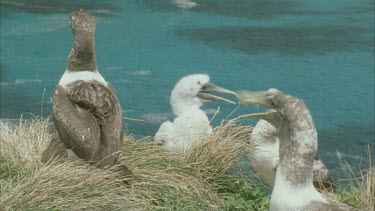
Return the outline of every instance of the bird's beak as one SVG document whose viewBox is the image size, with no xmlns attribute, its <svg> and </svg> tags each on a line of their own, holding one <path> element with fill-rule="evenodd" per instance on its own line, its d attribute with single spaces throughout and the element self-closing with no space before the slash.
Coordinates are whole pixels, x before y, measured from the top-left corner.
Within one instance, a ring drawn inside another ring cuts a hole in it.
<svg viewBox="0 0 375 211">
<path fill-rule="evenodd" d="M 257 118 L 267 120 L 265 121 L 270 121 L 276 119 L 281 119 L 281 117 L 279 113 L 277 111 L 273 110 L 269 110 L 269 111 L 261 113 L 257 113 L 247 114 L 242 115 L 236 118 L 236 120 L 241 119 Z"/>
<path fill-rule="evenodd" d="M 266 91 L 240 91 L 236 93 L 236 95 L 240 101 L 240 104 L 255 104 L 262 105 L 268 107 L 270 107 L 269 103 L 266 98 Z"/>
<path fill-rule="evenodd" d="M 236 93 L 232 91 L 226 89 L 219 86 L 215 85 L 211 83 L 207 83 L 203 85 L 201 90 L 199 91 L 203 93 L 214 92 L 219 92 L 229 94 L 236 95 Z"/>
<path fill-rule="evenodd" d="M 217 96 L 208 93 L 211 92 L 218 92 L 235 95 L 237 94 L 234 92 L 218 86 L 211 83 L 207 83 L 203 85 L 197 96 L 201 99 L 209 101 L 219 101 L 231 104 L 236 104 L 236 103 L 230 100 Z"/>
<path fill-rule="evenodd" d="M 261 105 L 265 106 L 269 108 L 271 107 L 270 102 L 266 99 L 267 93 L 268 92 L 264 91 L 240 91 L 236 93 L 236 95 L 240 101 L 240 104 L 254 104 Z M 255 113 L 242 115 L 236 118 L 237 119 L 241 119 L 256 118 L 263 119 L 270 122 L 271 121 L 277 119 L 277 120 L 281 120 L 281 118 L 280 113 L 273 109 L 268 109 L 268 111 L 261 113 Z"/>
</svg>

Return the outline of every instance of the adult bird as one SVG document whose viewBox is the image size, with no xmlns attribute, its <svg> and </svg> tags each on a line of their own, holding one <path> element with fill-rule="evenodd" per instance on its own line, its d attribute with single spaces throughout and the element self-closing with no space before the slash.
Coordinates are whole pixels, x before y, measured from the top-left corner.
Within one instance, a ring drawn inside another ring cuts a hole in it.
<svg viewBox="0 0 375 211">
<path fill-rule="evenodd" d="M 74 40 L 74 44 L 68 57 L 66 70 L 59 82 L 54 92 L 52 113 L 55 125 L 60 138 L 66 147 L 80 158 L 89 162 L 97 167 L 112 166 L 117 163 L 123 140 L 124 130 L 122 111 L 118 98 L 111 84 L 106 81 L 99 72 L 96 63 L 94 39 L 95 25 L 94 17 L 86 11 L 80 10 L 72 13 L 70 17 L 70 25 Z M 126 174 L 132 174 L 130 170 L 123 166 L 122 167 Z"/>
<path fill-rule="evenodd" d="M 252 132 L 250 142 L 250 162 L 252 166 L 258 174 L 266 183 L 272 187 L 274 187 L 276 172 L 279 161 L 279 140 L 277 136 L 277 129 L 271 124 L 265 120 L 260 119 L 257 123 Z M 332 184 L 332 178 L 330 174 L 328 169 L 323 162 L 319 157 L 315 156 L 313 166 L 313 172 L 314 178 L 313 183 L 316 189 L 320 192 L 326 190 L 330 192 L 334 192 L 334 188 Z M 247 114 L 239 117 L 242 118 L 246 118 Z M 272 119 L 268 119 L 268 121 L 272 121 Z"/>
<path fill-rule="evenodd" d="M 212 128 L 205 112 L 200 109 L 204 102 L 219 101 L 234 104 L 234 102 L 224 98 L 209 94 L 211 92 L 220 92 L 230 94 L 235 94 L 234 92 L 215 85 L 211 83 L 208 75 L 204 74 L 194 74 L 183 77 L 175 86 L 171 93 L 170 102 L 173 114 L 177 117 L 172 121 L 174 122 L 167 121 L 162 124 L 154 138 L 156 142 L 161 142 L 164 146 L 167 149 L 174 152 L 183 152 L 199 142 L 208 135 L 212 134 Z"/>
<path fill-rule="evenodd" d="M 276 172 L 275 184 L 271 195 L 270 206 L 270 210 L 308 210 L 312 211 L 323 210 L 333 210 L 337 211 L 344 210 L 352 210 L 353 208 L 341 203 L 325 197 L 314 188 L 313 183 L 313 166 L 317 148 L 317 134 L 312 117 L 305 103 L 300 98 L 285 94 L 275 89 L 270 89 L 266 91 L 253 92 L 249 91 L 244 91 L 237 93 L 242 104 L 256 104 L 265 106 L 271 109 L 263 113 L 248 114 L 247 117 L 261 118 L 272 124 L 277 130 L 277 137 L 279 140 L 279 162 Z"/>
</svg>

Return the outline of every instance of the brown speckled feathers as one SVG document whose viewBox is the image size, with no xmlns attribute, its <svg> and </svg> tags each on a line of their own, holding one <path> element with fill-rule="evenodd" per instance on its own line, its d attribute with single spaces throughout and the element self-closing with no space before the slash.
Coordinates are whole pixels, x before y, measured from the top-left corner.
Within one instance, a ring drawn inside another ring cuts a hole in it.
<svg viewBox="0 0 375 211">
<path fill-rule="evenodd" d="M 78 157 L 87 161 L 99 167 L 106 166 L 112 166 L 116 164 L 122 146 L 124 130 L 122 111 L 119 101 L 113 88 L 98 72 L 96 64 L 94 39 L 95 25 L 95 20 L 93 16 L 86 11 L 80 10 L 72 13 L 70 19 L 70 23 L 74 41 L 73 47 L 68 57 L 67 65 L 67 69 L 55 90 L 53 98 L 53 108 L 52 113 L 56 128 L 61 139 L 65 146 L 73 151 Z"/>
<path fill-rule="evenodd" d="M 95 81 L 86 82 L 82 81 L 78 81 L 71 84 L 66 88 L 57 86 L 53 100 L 53 115 L 56 126 L 60 136 L 65 145 L 74 152 L 82 159 L 98 162 L 100 166 L 105 165 L 113 165 L 117 162 L 118 153 L 121 149 L 124 129 L 123 127 L 122 112 L 117 98 L 114 94 L 113 90 L 109 84 L 109 88 Z"/>
<path fill-rule="evenodd" d="M 68 96 L 70 100 L 76 104 L 80 107 L 88 110 L 95 116 L 97 121 L 99 125 L 103 125 L 104 122 L 110 118 L 112 118 L 116 111 L 115 107 L 118 102 L 117 98 L 112 94 L 108 88 L 99 83 L 91 82 L 92 83 L 87 83 L 83 81 L 77 81 L 74 85 L 74 89 L 71 90 Z"/>
</svg>

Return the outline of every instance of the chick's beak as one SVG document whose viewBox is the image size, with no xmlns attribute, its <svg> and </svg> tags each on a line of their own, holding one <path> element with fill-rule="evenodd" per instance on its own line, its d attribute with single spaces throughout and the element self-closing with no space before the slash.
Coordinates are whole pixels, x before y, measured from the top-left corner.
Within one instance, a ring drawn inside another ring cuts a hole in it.
<svg viewBox="0 0 375 211">
<path fill-rule="evenodd" d="M 211 83 L 207 83 L 203 85 L 201 89 L 197 95 L 200 98 L 204 100 L 211 101 L 219 101 L 231 104 L 236 104 L 236 103 L 230 100 L 217 96 L 208 93 L 213 92 L 219 92 L 229 94 L 236 95 L 236 93 L 227 89 L 221 87 L 213 84 Z"/>
</svg>

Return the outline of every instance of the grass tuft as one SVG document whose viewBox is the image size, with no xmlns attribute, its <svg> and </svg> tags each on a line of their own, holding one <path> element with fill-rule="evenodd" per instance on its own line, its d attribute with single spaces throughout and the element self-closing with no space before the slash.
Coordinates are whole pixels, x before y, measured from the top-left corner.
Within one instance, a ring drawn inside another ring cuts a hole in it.
<svg viewBox="0 0 375 211">
<path fill-rule="evenodd" d="M 25 177 L 12 187 L 2 194 L 0 201 L 3 210 L 48 210 L 52 209 L 61 210 L 119 210 L 123 209 L 128 210 L 141 210 L 149 205 L 131 194 L 131 189 L 126 188 L 123 184 L 125 181 L 121 180 L 114 174 L 110 174 L 110 171 L 100 170 L 85 164 L 67 161 L 60 163 L 52 163 L 42 167 L 29 176 Z"/>
<path fill-rule="evenodd" d="M 248 148 L 247 144 L 252 127 L 237 125 L 232 121 L 223 122 L 214 129 L 214 133 L 201 143 L 182 154 L 168 152 L 162 147 L 152 142 L 150 137 L 136 140 L 129 135 L 125 136 L 123 149 L 120 156 L 120 163 L 127 165 L 137 176 L 130 181 L 121 177 L 115 173 L 115 167 L 104 169 L 97 169 L 81 161 L 72 161 L 68 159 L 65 149 L 49 119 L 35 118 L 28 121 L 21 120 L 14 129 L 0 130 L 0 210 L 179 210 L 268 210 L 269 196 L 265 194 L 266 187 L 257 181 L 250 171 L 240 171 L 244 166 L 248 166 L 246 159 Z M 354 206 L 374 211 L 375 168 L 370 166 L 369 170 L 361 172 L 360 177 L 353 177 L 348 185 L 339 191 L 338 197 L 345 202 Z"/>
<path fill-rule="evenodd" d="M 50 142 L 57 139 L 57 133 L 51 133 L 48 127 L 49 123 L 49 119 L 36 118 L 29 121 L 20 119 L 16 127 L 12 130 L 8 129 L 6 130 L 0 129 L 1 138 L 0 169 L 0 178 L 9 178 L 17 180 L 21 179 L 26 176 L 30 175 L 43 166 L 41 159 L 43 153 L 47 148 Z"/>
<path fill-rule="evenodd" d="M 250 131 L 240 129 L 232 123 L 224 123 L 215 129 L 214 135 L 199 146 L 184 154 L 179 154 L 166 151 L 163 147 L 151 142 L 151 138 L 136 140 L 130 136 L 125 136 L 124 144 L 120 159 L 120 163 L 128 166 L 137 176 L 129 183 L 114 173 L 113 168 L 105 169 L 99 169 L 92 167 L 81 161 L 74 162 L 67 159 L 66 151 L 49 119 L 35 118 L 29 121 L 21 120 L 14 129 L 1 131 L 1 143 L 0 164 L 1 170 L 0 179 L 1 185 L 0 198 L 1 210 L 42 210 L 46 209 L 69 210 L 91 209 L 99 210 L 217 210 L 222 206 L 224 198 L 218 191 L 233 188 L 226 183 L 214 183 L 226 178 L 230 181 L 234 181 L 228 170 L 237 166 L 246 149 L 245 140 L 240 140 Z"/>
<path fill-rule="evenodd" d="M 346 163 L 342 166 L 343 173 L 348 179 L 344 180 L 345 185 L 340 185 L 337 192 L 337 197 L 342 201 L 354 207 L 363 209 L 364 210 L 375 211 L 375 166 L 373 166 L 373 161 L 372 159 L 370 146 L 368 146 L 368 154 L 369 162 L 368 166 L 366 170 L 362 170 L 361 169 L 359 173 L 355 173 L 350 165 Z"/>
</svg>

